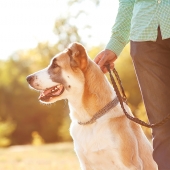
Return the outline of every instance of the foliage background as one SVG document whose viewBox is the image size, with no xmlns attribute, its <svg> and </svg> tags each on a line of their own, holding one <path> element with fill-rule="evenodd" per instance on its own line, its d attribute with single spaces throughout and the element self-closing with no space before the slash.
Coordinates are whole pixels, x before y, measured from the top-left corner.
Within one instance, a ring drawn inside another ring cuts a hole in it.
<svg viewBox="0 0 170 170">
<path fill-rule="evenodd" d="M 44 143 L 49 143 L 67 141 L 71 141 L 69 133 L 69 126 L 70 122 L 69 115 L 69 109 L 67 104 L 67 100 L 60 101 L 50 105 L 42 105 L 37 99 L 39 94 L 29 89 L 26 80 L 26 76 L 47 66 L 51 58 L 68 46 L 71 42 L 77 41 L 83 44 L 87 49 L 89 55 L 92 59 L 105 47 L 102 43 L 97 46 L 89 46 L 87 41 L 92 36 L 90 32 L 90 25 L 85 23 L 82 28 L 86 31 L 87 38 L 86 41 L 81 38 L 79 28 L 74 24 L 74 20 L 78 20 L 82 15 L 88 15 L 82 9 L 76 8 L 83 0 L 80 1 L 76 0 L 68 0 L 68 8 L 64 14 L 64 15 L 56 19 L 55 25 L 53 30 L 56 35 L 56 44 L 51 44 L 47 42 L 39 42 L 36 48 L 25 50 L 21 50 L 17 51 L 10 56 L 8 60 L 4 61 L 0 61 L 0 146 L 3 147 L 13 145 L 30 144 L 35 142 L 35 140 Z M 147 119 L 144 107 L 142 101 L 134 71 L 133 66 L 129 52 L 129 45 L 127 45 L 116 62 L 116 67 L 122 80 L 128 98 L 128 102 L 134 114 L 141 119 L 146 121 Z M 149 129 L 143 129 L 149 139 L 151 138 Z M 93 0 L 92 3 L 97 6 L 100 2 L 97 0 Z M 75 7 L 77 11 L 71 12 Z"/>
</svg>

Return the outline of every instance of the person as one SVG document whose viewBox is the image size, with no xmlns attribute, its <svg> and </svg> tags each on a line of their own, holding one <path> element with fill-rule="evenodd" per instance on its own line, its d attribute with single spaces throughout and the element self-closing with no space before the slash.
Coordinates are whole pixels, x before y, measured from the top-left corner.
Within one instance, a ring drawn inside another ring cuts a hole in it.
<svg viewBox="0 0 170 170">
<path fill-rule="evenodd" d="M 152 124 L 156 123 L 160 121 L 170 113 L 170 43 L 170 0 L 119 0 L 119 7 L 116 19 L 114 24 L 112 28 L 112 33 L 109 41 L 105 49 L 96 56 L 94 61 L 98 64 L 103 72 L 105 73 L 108 71 L 104 64 L 110 64 L 110 67 L 114 68 L 114 62 L 118 57 L 121 52 L 127 43 L 130 41 L 130 51 L 133 63 L 137 77 L 142 96 L 145 106 L 149 121 Z M 165 124 L 159 127 L 152 128 L 153 146 L 153 157 L 156 162 L 158 166 L 159 170 L 170 170 L 170 119 Z"/>
</svg>

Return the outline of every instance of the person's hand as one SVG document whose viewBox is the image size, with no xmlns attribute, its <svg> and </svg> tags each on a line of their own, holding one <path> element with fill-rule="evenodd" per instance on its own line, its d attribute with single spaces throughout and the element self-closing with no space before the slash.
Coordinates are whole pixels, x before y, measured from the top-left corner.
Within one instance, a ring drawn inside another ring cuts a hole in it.
<svg viewBox="0 0 170 170">
<path fill-rule="evenodd" d="M 104 73 L 106 73 L 108 71 L 106 67 L 106 65 L 110 64 L 108 65 L 110 65 L 110 69 L 113 69 L 114 67 L 114 62 L 117 58 L 116 54 L 112 51 L 107 49 L 101 52 L 95 57 L 94 62 L 99 65 L 99 66 L 103 72 Z"/>
</svg>

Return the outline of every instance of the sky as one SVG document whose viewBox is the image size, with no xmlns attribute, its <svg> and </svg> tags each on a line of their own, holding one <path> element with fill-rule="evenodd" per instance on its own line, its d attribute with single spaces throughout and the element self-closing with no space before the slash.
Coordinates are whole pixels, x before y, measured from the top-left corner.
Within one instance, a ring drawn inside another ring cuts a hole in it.
<svg viewBox="0 0 170 170">
<path fill-rule="evenodd" d="M 62 0 L 0 0 L 0 59 L 6 60 L 11 54 L 18 50 L 25 49 L 35 48 L 38 42 L 49 42 L 53 44 L 56 42 L 56 36 L 53 32 L 54 24 L 57 18 L 59 18 L 65 12 L 66 8 L 66 1 Z M 76 23 L 79 27 L 86 22 L 87 24 L 91 25 L 91 29 L 92 37 L 90 42 L 94 45 L 101 42 L 104 44 L 106 44 L 111 34 L 111 28 L 113 25 L 116 17 L 118 6 L 118 0 L 100 0 L 100 6 L 97 8 L 87 3 L 80 5 L 80 6 L 84 11 L 88 12 L 88 20 L 87 18 Z M 82 31 L 81 36 L 86 38 Z"/>
</svg>

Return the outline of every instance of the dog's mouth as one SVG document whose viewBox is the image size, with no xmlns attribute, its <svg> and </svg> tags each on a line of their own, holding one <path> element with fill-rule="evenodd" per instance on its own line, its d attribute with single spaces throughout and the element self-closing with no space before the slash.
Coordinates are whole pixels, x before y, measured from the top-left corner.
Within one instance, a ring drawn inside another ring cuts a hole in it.
<svg viewBox="0 0 170 170">
<path fill-rule="evenodd" d="M 48 101 L 52 99 L 54 97 L 60 96 L 64 91 L 64 86 L 61 84 L 54 86 L 50 88 L 48 88 L 40 92 L 40 95 L 38 99 L 42 101 Z"/>
</svg>

